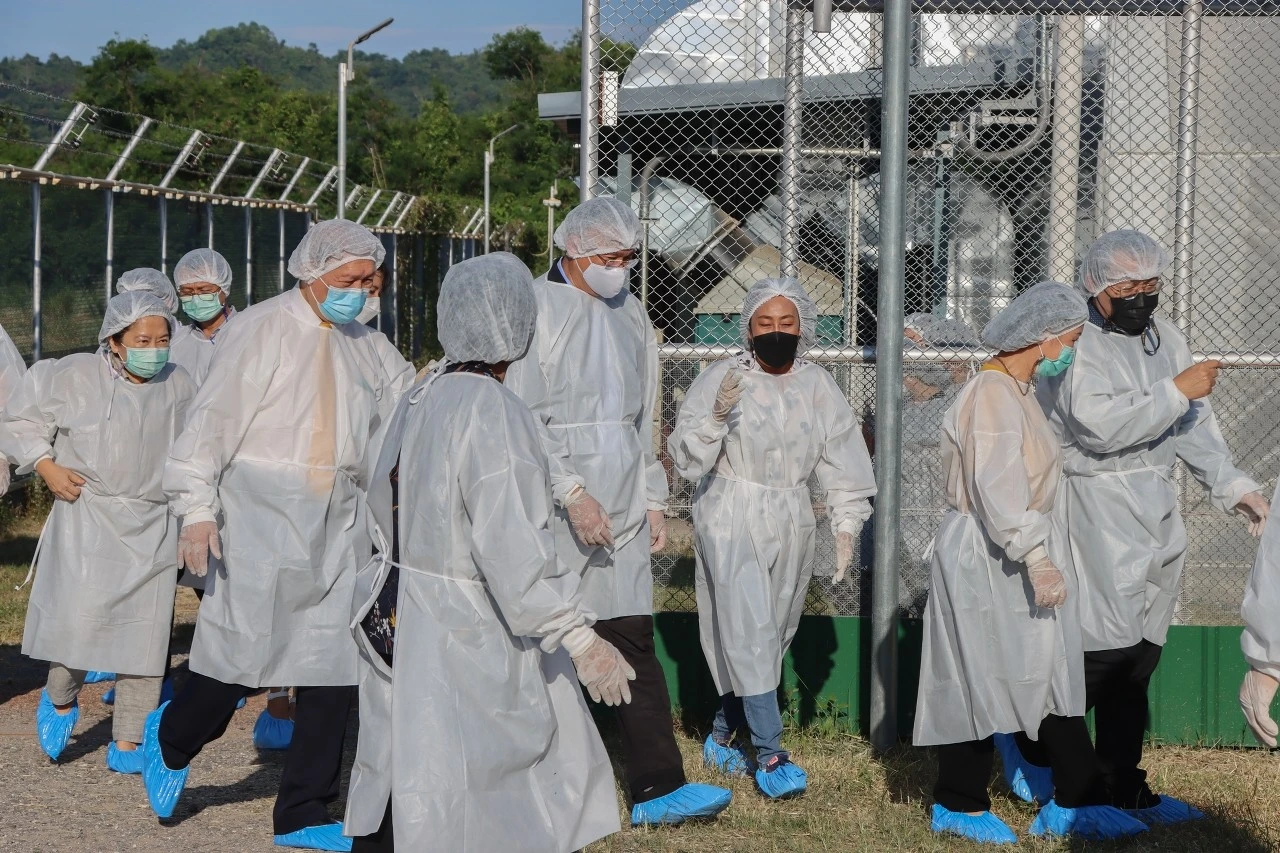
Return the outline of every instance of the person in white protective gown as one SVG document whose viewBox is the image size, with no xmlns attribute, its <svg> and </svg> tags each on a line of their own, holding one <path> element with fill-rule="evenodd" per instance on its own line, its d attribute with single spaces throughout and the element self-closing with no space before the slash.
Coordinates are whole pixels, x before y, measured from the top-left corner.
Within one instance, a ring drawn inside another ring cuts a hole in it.
<svg viewBox="0 0 1280 853">
<path fill-rule="evenodd" d="M 1154 794 L 1140 765 L 1148 715 L 1148 689 L 1176 606 L 1187 541 L 1174 483 L 1174 462 L 1181 460 L 1192 477 L 1208 490 L 1211 504 L 1223 512 L 1236 510 L 1259 529 L 1269 507 L 1256 482 L 1235 466 L 1208 399 L 1220 367 L 1217 361 L 1194 362 L 1185 337 L 1175 325 L 1156 318 L 1161 272 L 1169 263 L 1169 254 L 1149 236 L 1133 230 L 1105 233 L 1089 249 L 1082 263 L 1079 283 L 1090 303 L 1090 319 L 1079 342 L 1077 359 L 1068 372 L 1039 386 L 1039 399 L 1064 447 L 1063 483 L 1055 510 L 1056 523 L 1066 534 L 1079 591 L 1088 708 L 1095 712 L 1096 747 L 1115 803 L 1149 823 L 1168 824 L 1203 817 L 1199 811 L 1171 797 Z"/>
<path fill-rule="evenodd" d="M 167 452 L 180 428 L 196 387 L 183 369 L 167 363 L 169 339 L 175 323 L 166 306 L 147 292 L 124 293 L 109 300 L 99 337 L 104 350 L 35 363 L 8 399 L 0 425 L 0 452 L 17 462 L 20 474 L 35 470 L 56 497 L 38 547 L 21 649 L 28 656 L 50 662 L 49 678 L 37 709 L 37 733 L 43 750 L 55 760 L 66 746 L 79 714 L 77 699 L 87 671 L 102 670 L 119 674 L 107 766 L 121 773 L 140 773 L 143 722 L 157 705 L 166 664 L 177 574 L 175 522 L 160 484 Z"/>
<path fill-rule="evenodd" d="M 2 412 L 7 401 L 16 391 L 27 369 L 25 362 L 15 344 L 1 325 L 0 328 L 0 412 Z M 7 492 L 11 483 L 11 461 L 0 451 L 0 497 Z"/>
<path fill-rule="evenodd" d="M 223 559 L 217 571 L 208 575 L 190 656 L 191 676 L 181 692 L 149 717 L 144 734 L 143 780 L 152 809 L 162 818 L 173 814 L 194 757 L 224 731 L 239 701 L 254 689 L 283 683 L 296 686 L 296 721 L 272 817 L 277 845 L 346 850 L 351 845 L 328 815 L 327 804 L 338 796 L 343 736 L 356 682 L 357 653 L 348 626 L 355 575 L 372 550 L 365 523 L 365 474 L 370 446 L 414 372 L 383 337 L 354 322 L 384 250 L 377 237 L 362 226 L 342 220 L 314 224 L 291 255 L 288 269 L 300 286 L 242 311 L 225 333 L 165 469 L 164 486 L 183 525 L 179 538 L 180 560 L 189 571 L 205 573 L 210 553 Z"/>
<path fill-rule="evenodd" d="M 783 658 L 797 630 L 813 570 L 817 526 L 808 481 L 815 474 L 826 495 L 826 508 L 836 543 L 836 583 L 842 579 L 851 561 L 856 537 L 871 512 L 870 498 L 877 492 L 871 463 L 858 420 L 828 371 L 801 357 L 815 342 L 817 306 L 795 279 L 768 279 L 748 290 L 740 317 L 744 354 L 709 366 L 690 386 L 668 443 L 677 473 L 698 484 L 693 500 L 696 588 L 701 644 L 722 703 L 703 749 L 706 764 L 728 774 L 754 773 L 759 789 L 770 799 L 797 795 L 807 788 L 806 774 L 781 747 L 782 720 L 777 697 Z M 741 729 L 747 729 L 755 752 L 754 759 L 735 738 Z"/>
<path fill-rule="evenodd" d="M 1058 442 L 1032 392 L 1035 383 L 1068 367 L 1088 312 L 1083 297 L 1069 285 L 1045 281 L 1021 293 L 983 329 L 982 343 L 998 353 L 968 382 L 944 418 L 941 441 L 945 492 L 951 508 L 938 527 L 931 564 L 931 587 L 924 615 L 924 635 L 913 741 L 916 746 L 938 746 L 938 771 L 931 825 L 934 832 L 957 834 L 981 843 L 1016 843 L 1017 835 L 992 811 L 988 789 L 997 733 L 1016 733 L 1044 745 L 1058 782 L 1032 826 L 1031 833 L 1113 838 L 1145 831 L 1145 825 L 1110 806 L 1084 718 L 1084 685 L 1078 619 L 1052 528 L 1052 515 L 1062 462 Z"/>
<path fill-rule="evenodd" d="M 1262 532 L 1258 551 L 1242 603 L 1241 614 L 1245 625 L 1241 639 L 1242 652 L 1249 667 L 1240 689 L 1239 700 L 1247 724 L 1260 743 L 1271 748 L 1277 748 L 1277 736 L 1280 732 L 1270 710 L 1280 682 L 1280 523 L 1275 516 L 1269 516 Z"/>
<path fill-rule="evenodd" d="M 651 553 L 665 547 L 666 473 L 655 452 L 653 420 L 660 385 L 656 334 L 643 305 L 627 291 L 628 270 L 635 263 L 641 224 L 630 208 L 612 197 L 597 197 L 572 210 L 555 232 L 555 242 L 565 253 L 534 286 L 538 317 L 528 356 L 512 365 L 504 383 L 527 404 L 542 424 L 557 511 L 553 524 L 557 557 L 570 572 L 580 575 L 583 605 L 599 617 L 593 629 L 619 649 L 637 673 L 632 702 L 618 709 L 633 824 L 675 823 L 716 814 L 728 806 L 732 794 L 727 789 L 687 783 L 675 737 L 665 676 L 655 653 Z"/>
<path fill-rule="evenodd" d="M 594 617 L 579 601 L 579 576 L 555 560 L 549 473 L 537 422 L 525 404 L 502 385 L 509 363 L 523 356 L 532 336 L 536 309 L 530 272 L 514 255 L 498 252 L 452 265 L 442 284 L 436 319 L 446 364 L 420 378 L 401 400 L 389 423 L 369 488 L 369 508 L 380 551 L 360 573 L 354 603 L 355 640 L 361 646 L 360 735 L 348 798 L 346 832 L 355 837 L 353 851 L 520 851 L 558 853 L 577 850 L 620 829 L 611 765 L 582 695 L 574 669 L 593 695 L 614 705 L 627 700 L 630 669 L 618 650 L 591 630 Z"/>
</svg>

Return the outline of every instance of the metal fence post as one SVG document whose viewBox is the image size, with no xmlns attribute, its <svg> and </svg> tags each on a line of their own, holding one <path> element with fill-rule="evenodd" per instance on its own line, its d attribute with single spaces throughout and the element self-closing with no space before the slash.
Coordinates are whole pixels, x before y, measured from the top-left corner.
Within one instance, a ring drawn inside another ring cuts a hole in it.
<svg viewBox="0 0 1280 853">
<path fill-rule="evenodd" d="M 168 246 L 167 235 L 167 198 L 162 195 L 158 197 L 160 237 L 160 271 L 167 274 L 167 250 Z"/>
<path fill-rule="evenodd" d="M 872 662 L 870 708 L 870 732 L 873 748 L 883 753 L 897 742 L 897 646 L 902 393 L 903 383 L 902 356 L 904 311 L 907 136 L 911 18 L 910 0 L 886 0 L 883 17 L 884 75 L 881 127 L 880 266 L 878 304 L 876 386 L 876 444 L 875 473 L 879 490 L 875 509 L 872 620 Z"/>
<path fill-rule="evenodd" d="M 583 0 L 583 11 L 581 35 L 581 78 L 582 84 L 580 126 L 580 201 L 586 201 L 594 196 L 598 170 L 598 142 L 599 136 L 597 99 L 600 75 L 600 0 Z"/>
<path fill-rule="evenodd" d="M 1059 16 L 1055 30 L 1056 62 L 1051 59 L 1045 69 L 1054 68 L 1051 165 L 1049 232 L 1047 246 L 1050 279 L 1065 282 L 1074 280 L 1077 239 L 1080 146 L 1081 142 L 1081 106 L 1085 52 L 1085 19 L 1078 15 Z"/>
<path fill-rule="evenodd" d="M 285 212 L 283 208 L 278 210 L 278 289 L 282 294 L 286 288 L 286 223 Z"/>
<path fill-rule="evenodd" d="M 105 293 L 108 300 L 111 296 L 113 277 L 114 231 L 114 191 L 108 187 L 104 192 L 106 211 L 106 243 L 105 266 Z"/>
<path fill-rule="evenodd" d="M 788 6 L 786 13 L 782 150 L 780 189 L 783 211 L 780 274 L 785 277 L 797 277 L 799 269 L 798 239 L 800 230 L 798 181 L 800 168 L 803 98 L 804 27 L 806 14 L 803 8 Z"/>
<path fill-rule="evenodd" d="M 1198 129 L 1201 23 L 1204 7 L 1203 0 L 1187 0 L 1184 6 L 1181 28 L 1178 122 L 1176 161 L 1174 253 L 1174 320 L 1180 329 L 1187 329 L 1192 293 Z"/>
<path fill-rule="evenodd" d="M 207 243 L 209 249 L 214 249 L 214 222 L 213 205 L 212 201 L 206 201 L 205 206 L 207 221 Z"/>
<path fill-rule="evenodd" d="M 42 357 L 42 289 L 41 264 L 41 184 L 33 183 L 31 188 L 33 227 L 32 274 L 32 328 L 33 332 L 32 347 L 32 363 L 39 361 Z"/>
<path fill-rule="evenodd" d="M 389 272 L 391 280 L 391 302 L 393 327 L 392 332 L 392 341 L 399 347 L 400 330 L 399 301 L 398 252 L 398 237 L 394 232 L 391 236 L 391 250 L 392 262 L 389 266 Z"/>
<path fill-rule="evenodd" d="M 247 205 L 244 209 L 245 245 L 245 272 L 246 306 L 253 304 L 253 251 L 252 228 L 252 208 Z"/>
</svg>

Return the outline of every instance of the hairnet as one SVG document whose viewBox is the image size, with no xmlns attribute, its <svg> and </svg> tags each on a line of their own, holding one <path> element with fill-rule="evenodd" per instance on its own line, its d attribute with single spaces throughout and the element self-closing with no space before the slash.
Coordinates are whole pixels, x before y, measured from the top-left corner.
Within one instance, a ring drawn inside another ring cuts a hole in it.
<svg viewBox="0 0 1280 853">
<path fill-rule="evenodd" d="M 613 197 L 601 196 L 589 200 L 572 209 L 554 233 L 554 241 L 571 259 L 638 249 L 640 244 L 641 222 L 629 206 Z"/>
<path fill-rule="evenodd" d="M 1039 343 L 1050 337 L 1078 327 L 1088 319 L 1088 308 L 1085 299 L 1075 288 L 1059 282 L 1045 281 L 1025 290 L 987 324 L 982 335 L 982 342 L 989 347 L 1006 353 Z"/>
<path fill-rule="evenodd" d="M 159 316 L 166 319 L 171 335 L 175 327 L 175 321 L 172 314 L 161 300 L 149 292 L 138 290 L 123 292 L 113 297 L 108 301 L 102 325 L 98 335 L 100 345 L 116 334 L 127 329 L 139 319 L 150 316 Z"/>
<path fill-rule="evenodd" d="M 925 346 L 934 348 L 975 349 L 979 346 L 978 335 L 966 324 L 957 320 L 950 320 L 928 312 L 920 312 L 907 315 L 904 328 L 912 329 L 924 339 Z"/>
<path fill-rule="evenodd" d="M 367 228 L 349 220 L 330 220 L 317 223 L 309 229 L 290 257 L 287 269 L 291 276 L 304 283 L 311 282 L 348 263 L 358 260 L 371 260 L 376 268 L 385 259 L 385 250 L 380 240 Z"/>
<path fill-rule="evenodd" d="M 164 272 L 151 268 L 136 268 L 123 273 L 117 281 L 116 286 L 117 295 L 129 292 L 148 292 L 161 300 L 171 313 L 178 311 L 179 301 L 174 286 Z"/>
<path fill-rule="evenodd" d="M 526 352 L 533 335 L 537 309 L 533 289 L 533 279 L 526 266 L 511 253 L 494 252 L 489 254 L 465 260 L 450 267 L 442 283 L 437 306 L 438 337 L 447 359 L 453 362 L 478 361 L 491 364 L 519 359 Z"/>
<path fill-rule="evenodd" d="M 1132 230 L 1119 230 L 1106 233 L 1095 240 L 1086 253 L 1079 274 L 1079 282 L 1082 289 L 1091 296 L 1110 286 L 1123 281 L 1142 281 L 1156 277 L 1171 262 L 1171 256 L 1159 243 L 1144 233 Z"/>
<path fill-rule="evenodd" d="M 216 285 L 225 293 L 229 294 L 232 282 L 232 271 L 228 263 L 220 253 L 208 248 L 199 248 L 186 253 L 174 267 L 174 282 L 177 288 L 203 282 Z"/>
<path fill-rule="evenodd" d="M 763 280 L 755 284 L 746 294 L 740 318 L 740 333 L 743 343 L 748 343 L 750 336 L 750 320 L 764 303 L 777 296 L 783 296 L 794 304 L 798 312 L 801 330 L 799 351 L 802 352 L 816 344 L 816 326 L 819 308 L 795 278 L 779 278 Z"/>
</svg>

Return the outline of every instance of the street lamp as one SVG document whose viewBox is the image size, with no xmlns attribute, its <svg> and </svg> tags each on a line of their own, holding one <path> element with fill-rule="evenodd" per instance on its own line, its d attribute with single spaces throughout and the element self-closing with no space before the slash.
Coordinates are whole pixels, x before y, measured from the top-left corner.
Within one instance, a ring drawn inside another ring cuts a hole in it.
<svg viewBox="0 0 1280 853">
<path fill-rule="evenodd" d="M 490 244 L 490 175 L 491 165 L 494 160 L 494 146 L 497 140 L 518 128 L 521 124 L 517 123 L 509 127 L 491 139 L 484 156 L 484 197 L 483 210 L 484 232 L 484 246 L 485 254 L 489 254 Z"/>
<path fill-rule="evenodd" d="M 346 63 L 339 63 L 338 143 L 337 210 L 337 219 L 345 219 L 346 207 L 346 98 L 347 84 L 354 80 L 354 47 L 362 43 L 379 31 L 392 24 L 395 18 L 388 18 L 374 27 L 358 36 L 348 47 Z"/>
</svg>

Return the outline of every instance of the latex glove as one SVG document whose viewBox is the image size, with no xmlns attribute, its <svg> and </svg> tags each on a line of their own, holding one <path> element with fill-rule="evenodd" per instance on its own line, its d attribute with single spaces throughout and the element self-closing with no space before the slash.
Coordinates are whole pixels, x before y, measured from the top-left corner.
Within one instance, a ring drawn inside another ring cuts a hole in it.
<svg viewBox="0 0 1280 853">
<path fill-rule="evenodd" d="M 35 471 L 39 474 L 56 498 L 71 503 L 75 502 L 80 497 L 81 489 L 85 482 L 84 478 L 70 469 L 59 465 L 51 459 L 42 459 L 35 467 Z"/>
<path fill-rule="evenodd" d="M 579 680 L 587 690 L 592 700 L 613 706 L 631 702 L 631 694 L 628 682 L 636 678 L 636 673 L 616 647 L 593 632 L 588 644 L 576 655 L 571 655 Z"/>
<path fill-rule="evenodd" d="M 1277 747 L 1277 739 L 1280 729 L 1270 715 L 1270 706 L 1280 684 L 1272 677 L 1256 670 L 1251 669 L 1246 675 L 1240 689 L 1239 698 L 1240 705 L 1248 726 L 1261 743 L 1272 748 Z"/>
<path fill-rule="evenodd" d="M 1236 511 L 1247 519 L 1249 533 L 1256 538 L 1261 535 L 1267 518 L 1269 514 L 1269 504 L 1265 497 L 1259 492 L 1255 491 L 1245 495 L 1235 507 Z"/>
<path fill-rule="evenodd" d="M 209 553 L 220 560 L 222 556 L 221 545 L 216 522 L 203 521 L 183 526 L 178 542 L 178 565 L 197 577 L 203 577 L 207 574 Z"/>
<path fill-rule="evenodd" d="M 647 515 L 650 529 L 651 547 L 651 554 L 661 551 L 667 545 L 667 534 L 665 514 L 662 510 L 648 510 Z"/>
<path fill-rule="evenodd" d="M 832 581 L 834 585 L 841 583 L 851 562 L 854 549 L 854 539 L 851 533 L 842 531 L 837 533 L 835 541 L 836 560 L 835 561 L 836 571 Z"/>
<path fill-rule="evenodd" d="M 571 526 L 579 541 L 588 546 L 612 546 L 614 542 L 611 530 L 611 521 L 601 504 L 582 487 L 576 487 L 565 499 L 565 506 Z"/>
<path fill-rule="evenodd" d="M 744 389 L 741 373 L 737 368 L 731 368 L 725 374 L 720 383 L 712 409 L 712 420 L 722 424 L 726 422 L 730 413 L 740 400 Z"/>
<path fill-rule="evenodd" d="M 1035 605 L 1042 608 L 1057 608 L 1065 603 L 1067 596 L 1065 579 L 1060 571 L 1050 560 L 1044 547 L 1038 546 L 1028 553 L 1026 560 L 1028 576 L 1033 588 Z"/>
</svg>

